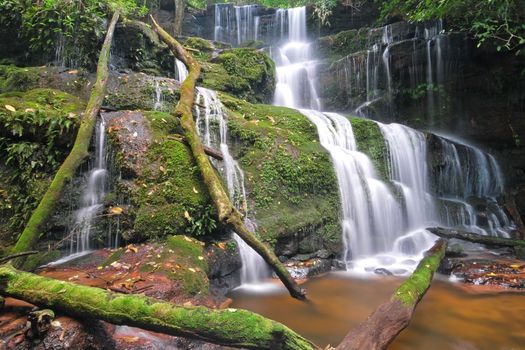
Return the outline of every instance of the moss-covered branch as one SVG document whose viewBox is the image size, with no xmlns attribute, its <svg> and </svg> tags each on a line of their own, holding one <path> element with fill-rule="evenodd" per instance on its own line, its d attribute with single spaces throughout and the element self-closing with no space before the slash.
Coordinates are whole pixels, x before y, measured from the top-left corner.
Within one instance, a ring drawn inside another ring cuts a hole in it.
<svg viewBox="0 0 525 350">
<path fill-rule="evenodd" d="M 143 296 L 114 293 L 101 289 L 48 278 L 17 270 L 10 265 L 2 265 L 0 269 L 0 294 L 20 299 L 30 303 L 84 319 L 89 318 L 103 320 L 114 324 L 127 325 L 162 333 L 202 340 L 223 345 L 251 349 L 281 349 L 306 350 L 317 349 L 314 345 L 282 324 L 248 311 L 235 309 L 213 310 L 203 307 L 180 307 L 170 303 Z"/>
<path fill-rule="evenodd" d="M 117 10 L 113 14 L 99 57 L 97 69 L 97 80 L 93 87 L 90 97 L 80 124 L 76 139 L 70 153 L 60 167 L 39 204 L 31 216 L 24 230 L 18 240 L 13 250 L 13 254 L 30 250 L 35 247 L 42 233 L 42 229 L 52 214 L 67 182 L 74 176 L 77 169 L 88 155 L 88 151 L 99 111 L 105 95 L 107 81 L 109 76 L 108 67 L 108 62 L 110 54 L 110 49 L 115 27 L 121 13 Z M 19 259 L 16 264 L 20 267 L 24 260 Z"/>
<path fill-rule="evenodd" d="M 450 239 L 458 239 L 475 243 L 507 247 L 525 247 L 525 240 L 503 238 L 499 237 L 489 236 L 480 235 L 475 233 L 453 229 L 444 228 L 440 227 L 434 227 L 432 228 L 427 228 L 428 231 L 434 234 L 443 238 Z"/>
<path fill-rule="evenodd" d="M 195 86 L 200 74 L 201 68 L 199 64 L 187 50 L 157 24 L 152 17 L 154 27 L 161 39 L 165 42 L 175 55 L 179 59 L 188 67 L 189 75 L 182 84 L 180 100 L 172 114 L 181 119 L 181 125 L 185 132 L 185 136 L 191 149 L 216 208 L 220 222 L 227 227 L 234 231 L 251 247 L 262 256 L 265 261 L 271 266 L 293 297 L 304 300 L 306 292 L 298 286 L 284 266 L 273 252 L 250 232 L 244 224 L 242 215 L 232 204 L 229 197 L 208 158 L 199 137 L 193 117 L 192 110 L 195 98 Z"/>
<path fill-rule="evenodd" d="M 443 240 L 438 240 L 433 247 L 426 252 L 424 257 L 410 277 L 396 290 L 389 301 L 381 305 L 369 316 L 367 320 L 348 333 L 342 342 L 337 348 L 337 350 L 359 350 L 363 349 L 372 350 L 385 349 L 395 338 L 400 332 L 408 326 L 417 305 L 424 295 L 430 286 L 433 276 L 445 254 L 447 243 Z"/>
</svg>

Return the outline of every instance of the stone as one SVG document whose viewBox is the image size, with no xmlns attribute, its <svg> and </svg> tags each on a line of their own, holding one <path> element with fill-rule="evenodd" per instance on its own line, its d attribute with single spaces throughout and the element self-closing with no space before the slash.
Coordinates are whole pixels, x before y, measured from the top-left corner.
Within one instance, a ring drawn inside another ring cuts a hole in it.
<svg viewBox="0 0 525 350">
<path fill-rule="evenodd" d="M 376 268 L 374 271 L 375 274 L 386 276 L 392 276 L 393 274 L 392 272 L 387 269 L 383 268 Z"/>
</svg>

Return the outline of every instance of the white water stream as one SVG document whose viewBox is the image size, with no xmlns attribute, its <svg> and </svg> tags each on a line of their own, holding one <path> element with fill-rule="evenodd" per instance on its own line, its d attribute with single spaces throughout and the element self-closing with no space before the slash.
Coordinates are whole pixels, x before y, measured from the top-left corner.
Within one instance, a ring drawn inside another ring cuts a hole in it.
<svg viewBox="0 0 525 350">
<path fill-rule="evenodd" d="M 220 149 L 224 160 L 220 162 L 212 159 L 212 161 L 225 178 L 230 197 L 234 205 L 244 216 L 244 224 L 252 231 L 256 230 L 254 221 L 250 219 L 246 190 L 244 182 L 244 173 L 237 162 L 230 153 L 228 143 L 227 115 L 221 102 L 215 91 L 200 87 L 197 90 L 195 114 L 197 127 L 202 140 L 205 145 L 216 149 Z M 262 257 L 256 252 L 236 234 L 234 232 L 233 236 L 238 246 L 242 262 L 241 275 L 241 284 L 245 286 L 250 285 L 257 285 L 261 282 L 270 277 L 270 271 Z"/>
</svg>

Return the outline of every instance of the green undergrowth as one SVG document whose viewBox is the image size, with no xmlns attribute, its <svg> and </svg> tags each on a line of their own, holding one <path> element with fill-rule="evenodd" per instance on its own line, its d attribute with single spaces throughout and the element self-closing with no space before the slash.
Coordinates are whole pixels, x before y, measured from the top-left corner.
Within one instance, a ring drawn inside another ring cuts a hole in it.
<svg viewBox="0 0 525 350">
<path fill-rule="evenodd" d="M 4 245 L 12 241 L 17 233 L 24 227 L 30 215 L 47 189 L 54 174 L 67 154 L 74 141 L 76 131 L 84 104 L 77 98 L 61 91 L 50 89 L 35 89 L 25 92 L 11 92 L 0 95 L 0 232 Z"/>
<path fill-rule="evenodd" d="M 4 93 L 10 91 L 24 91 L 30 88 L 35 86 L 40 78 L 39 69 L 38 67 L 19 67 L 12 65 L 0 65 L 0 93 Z"/>
<path fill-rule="evenodd" d="M 270 243 L 275 243 L 279 236 L 296 234 L 302 231 L 308 231 L 315 227 L 318 234 L 323 234 L 327 240 L 340 236 L 339 219 L 339 197 L 337 183 L 331 162 L 327 153 L 318 143 L 316 129 L 305 116 L 289 108 L 249 103 L 223 94 L 221 99 L 230 112 L 228 125 L 230 134 L 236 141 L 236 156 L 245 172 L 245 179 L 250 192 L 250 198 L 253 202 L 261 238 Z"/>
</svg>

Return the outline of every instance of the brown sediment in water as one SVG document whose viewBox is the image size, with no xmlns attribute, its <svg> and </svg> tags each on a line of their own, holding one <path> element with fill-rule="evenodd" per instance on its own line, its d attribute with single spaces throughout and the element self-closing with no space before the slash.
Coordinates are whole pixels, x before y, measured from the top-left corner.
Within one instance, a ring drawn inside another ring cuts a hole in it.
<svg viewBox="0 0 525 350">
<path fill-rule="evenodd" d="M 496 291 L 471 285 L 455 284 L 437 279 L 432 286 L 418 307 L 410 325 L 389 348 L 395 350 L 461 350 L 510 350 L 525 349 L 525 293 Z M 388 299 L 402 280 L 394 278 L 368 279 L 347 278 L 337 274 L 331 274 L 318 278 L 314 278 L 306 283 L 309 293 L 309 304 L 293 300 L 283 293 L 270 295 L 252 294 L 237 292 L 231 293 L 234 300 L 232 307 L 243 308 L 257 312 L 281 322 L 322 346 L 338 344 L 349 330 L 364 320 L 375 308 Z"/>
</svg>

